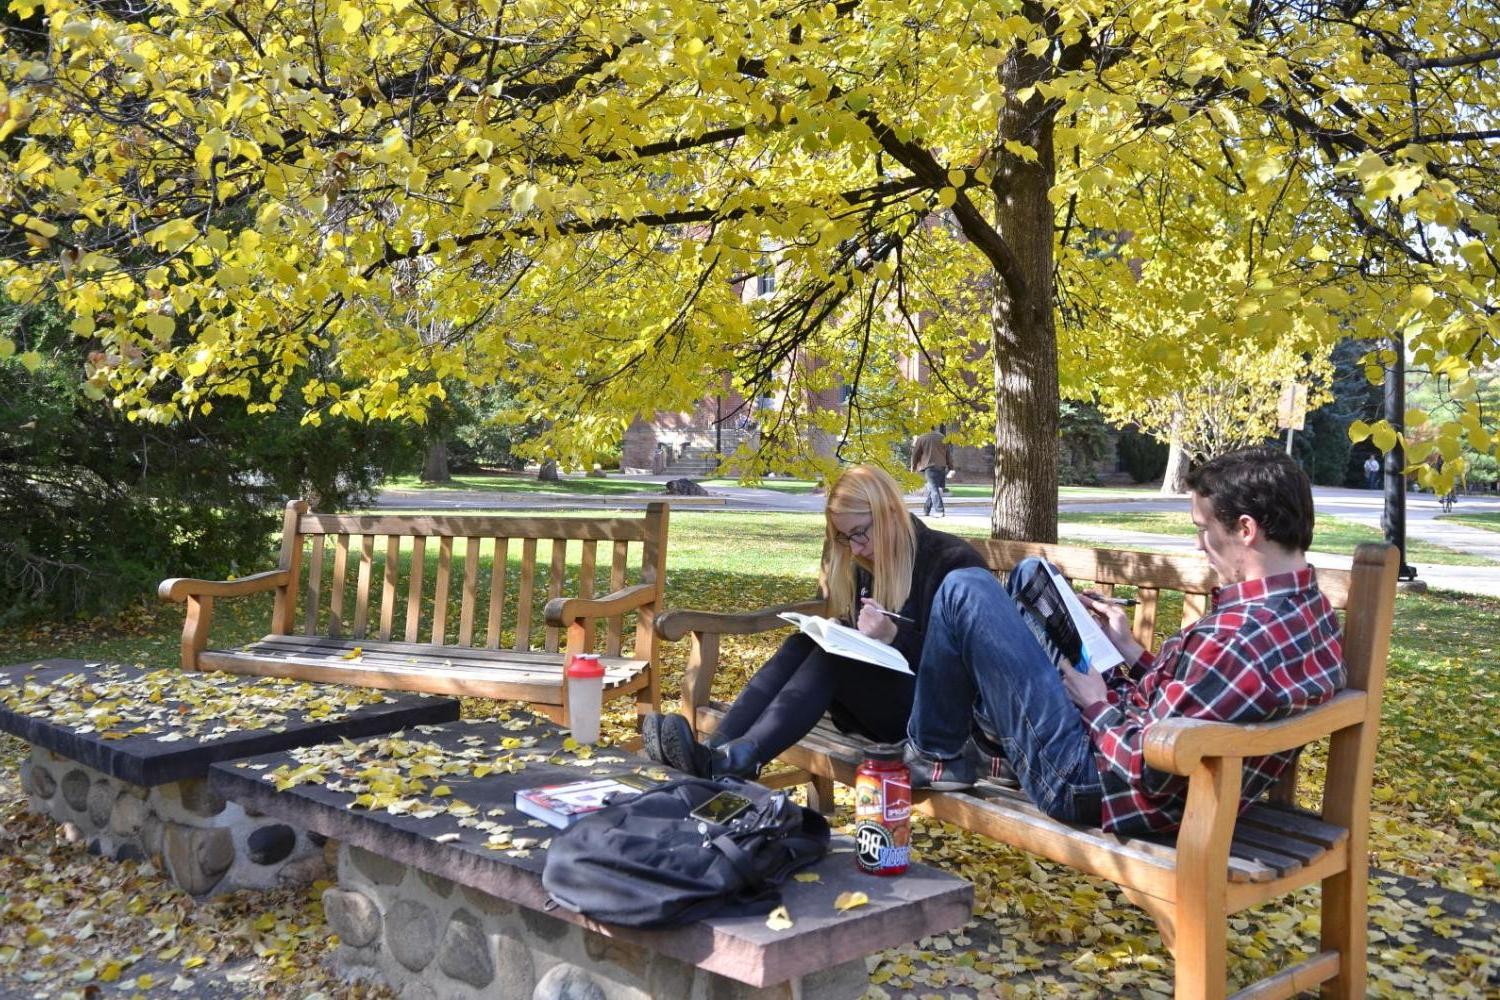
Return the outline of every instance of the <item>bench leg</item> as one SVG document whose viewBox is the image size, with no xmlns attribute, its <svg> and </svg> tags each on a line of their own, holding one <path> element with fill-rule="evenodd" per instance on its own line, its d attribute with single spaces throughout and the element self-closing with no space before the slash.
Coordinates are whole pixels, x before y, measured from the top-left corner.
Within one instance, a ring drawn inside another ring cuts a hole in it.
<svg viewBox="0 0 1500 1000">
<path fill-rule="evenodd" d="M 1186 808 L 1178 837 L 1175 913 L 1171 922 L 1175 936 L 1176 984 L 1176 1000 L 1224 1000 L 1227 986 L 1227 888 L 1229 849 L 1238 804 L 1241 762 L 1237 759 L 1209 758 L 1190 777 Z"/>
<path fill-rule="evenodd" d="M 1339 975 L 1323 984 L 1320 995 L 1326 1000 L 1357 1000 L 1366 996 L 1367 976 L 1367 878 L 1364 863 L 1352 866 L 1356 870 L 1343 872 L 1322 881 L 1321 944 L 1322 950 L 1336 952 L 1339 957 Z"/>
<path fill-rule="evenodd" d="M 1128 900 L 1145 912 L 1155 920 L 1164 946 L 1168 951 L 1175 951 L 1175 943 L 1174 909 L 1171 903 L 1135 889 L 1121 886 L 1121 892 Z"/>
<path fill-rule="evenodd" d="M 834 780 L 830 777 L 823 775 L 810 775 L 807 785 L 807 796 L 808 808 L 826 816 L 832 814 L 835 810 L 834 787 Z"/>
</svg>

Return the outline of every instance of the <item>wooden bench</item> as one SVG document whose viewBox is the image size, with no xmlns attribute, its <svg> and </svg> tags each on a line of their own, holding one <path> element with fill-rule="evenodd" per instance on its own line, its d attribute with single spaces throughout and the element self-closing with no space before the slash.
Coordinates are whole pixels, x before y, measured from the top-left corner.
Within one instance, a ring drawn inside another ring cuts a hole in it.
<svg viewBox="0 0 1500 1000">
<path fill-rule="evenodd" d="M 1253 1000 L 1289 997 L 1322 984 L 1323 996 L 1351 999 L 1365 996 L 1369 800 L 1398 566 L 1394 547 L 1360 545 L 1349 571 L 1319 569 L 1319 587 L 1343 613 L 1348 687 L 1326 704 L 1287 719 L 1252 726 L 1169 719 L 1145 733 L 1148 766 L 1189 778 L 1185 817 L 1176 838 L 1128 838 L 1051 820 L 1023 795 L 984 781 L 968 792 L 917 794 L 914 810 L 1117 883 L 1127 897 L 1153 916 L 1175 958 L 1177 998 L 1221 998 L 1227 994 L 1226 943 L 1228 915 L 1314 883 L 1322 883 L 1321 948 L 1310 957 L 1235 994 Z M 1173 632 L 1161 619 L 1165 591 L 1181 592 L 1184 624 L 1204 615 L 1216 577 L 1203 558 L 1018 542 L 975 540 L 993 571 L 1002 575 L 1026 556 L 1039 555 L 1058 565 L 1069 578 L 1110 594 L 1119 586 L 1136 587 L 1135 637 L 1149 648 L 1157 631 Z M 721 636 L 754 634 L 785 626 L 777 612 L 826 613 L 822 600 L 739 614 L 672 611 L 657 618 L 657 632 L 669 641 L 692 637 L 682 694 L 683 710 L 699 732 L 713 731 L 726 706 L 710 699 Z M 1327 737 L 1329 744 L 1319 812 L 1295 806 L 1296 770 L 1264 799 L 1236 818 L 1243 757 L 1294 749 Z M 864 744 L 825 723 L 780 758 L 798 769 L 792 780 L 806 780 L 814 801 L 831 808 L 833 780 L 851 785 Z"/>
<path fill-rule="evenodd" d="M 384 688 L 524 701 L 558 723 L 566 721 L 565 657 L 572 652 L 598 651 L 605 669 L 605 700 L 634 694 L 638 713 L 657 709 L 660 695 L 653 623 L 663 596 L 668 520 L 666 503 L 649 503 L 644 517 L 577 518 L 553 517 L 318 514 L 299 499 L 286 506 L 279 568 L 227 582 L 176 578 L 161 582 L 159 596 L 188 605 L 181 643 L 181 665 L 188 670 L 217 670 Z M 236 649 L 208 649 L 214 599 L 274 591 L 269 635 Z M 430 592 L 424 586 L 429 552 L 437 549 Z M 623 649 L 627 619 L 634 619 L 633 648 Z M 631 546 L 638 550 L 638 569 L 631 573 Z M 537 622 L 538 590 L 547 598 Z M 607 543 L 604 566 L 597 549 Z M 575 596 L 562 596 L 570 582 Z M 610 593 L 593 596 L 604 585 Z"/>
</svg>

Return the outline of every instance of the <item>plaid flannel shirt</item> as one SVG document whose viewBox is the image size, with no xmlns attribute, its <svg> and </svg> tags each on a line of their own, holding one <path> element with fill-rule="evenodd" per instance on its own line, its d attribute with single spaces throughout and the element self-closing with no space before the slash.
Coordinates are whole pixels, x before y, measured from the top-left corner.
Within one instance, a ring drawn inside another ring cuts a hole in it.
<svg viewBox="0 0 1500 1000">
<path fill-rule="evenodd" d="M 1102 825 L 1105 830 L 1128 833 L 1176 830 L 1182 819 L 1188 779 L 1146 767 L 1143 748 L 1145 730 L 1156 720 L 1179 717 L 1232 722 L 1258 722 L 1284 717 L 1326 701 L 1347 683 L 1341 650 L 1341 627 L 1331 606 L 1318 589 L 1312 567 L 1294 572 L 1240 583 L 1213 591 L 1211 612 L 1166 641 L 1157 656 L 1145 651 L 1134 666 L 1116 668 L 1107 679 L 1109 698 L 1083 709 L 1083 717 L 1090 731 L 1103 784 Z M 1295 751 L 1244 759 L 1240 807 L 1241 811 L 1279 778 L 1294 758 Z"/>
</svg>

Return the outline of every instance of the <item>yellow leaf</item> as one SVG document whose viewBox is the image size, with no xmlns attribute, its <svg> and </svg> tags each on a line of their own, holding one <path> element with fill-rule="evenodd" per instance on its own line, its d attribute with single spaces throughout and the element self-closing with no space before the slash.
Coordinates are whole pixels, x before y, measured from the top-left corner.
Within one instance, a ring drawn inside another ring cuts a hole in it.
<svg viewBox="0 0 1500 1000">
<path fill-rule="evenodd" d="M 766 920 L 766 926 L 773 931 L 781 931 L 791 929 L 794 925 L 785 906 L 780 906 L 771 911 Z"/>
<path fill-rule="evenodd" d="M 23 367 L 29 372 L 35 373 L 42 363 L 41 355 L 35 351 L 30 351 L 19 355 L 18 360 Z"/>
<path fill-rule="evenodd" d="M 940 190 L 938 197 L 939 204 L 945 208 L 950 207 L 956 202 L 957 192 L 953 187 L 945 187 Z"/>
<path fill-rule="evenodd" d="M 837 911 L 845 911 L 869 904 L 869 898 L 865 893 L 856 891 L 852 892 L 842 892 L 835 900 L 834 906 Z"/>
<path fill-rule="evenodd" d="M 796 881 L 807 883 L 815 883 L 821 880 L 820 876 L 815 872 L 799 872 L 793 876 Z"/>
<path fill-rule="evenodd" d="M 352 34 L 360 28 L 364 19 L 364 15 L 360 5 L 354 2 L 346 2 L 339 5 L 339 18 L 345 32 Z"/>
<path fill-rule="evenodd" d="M 357 646 L 340 656 L 343 659 L 350 660 L 359 659 L 362 655 L 362 647 Z"/>
</svg>

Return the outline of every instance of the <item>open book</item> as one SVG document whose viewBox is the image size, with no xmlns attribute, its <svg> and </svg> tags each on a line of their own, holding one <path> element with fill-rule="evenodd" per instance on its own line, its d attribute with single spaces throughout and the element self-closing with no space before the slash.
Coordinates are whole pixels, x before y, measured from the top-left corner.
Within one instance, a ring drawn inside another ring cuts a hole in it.
<svg viewBox="0 0 1500 1000">
<path fill-rule="evenodd" d="M 1102 672 L 1124 662 L 1124 658 L 1078 599 L 1070 583 L 1049 563 L 1044 562 L 1045 572 L 1036 573 L 1016 594 L 1018 602 L 1040 620 L 1058 651 L 1080 670 Z"/>
<path fill-rule="evenodd" d="M 785 611 L 777 616 L 796 626 L 827 652 L 873 664 L 907 674 L 913 673 L 904 656 L 895 648 L 868 636 L 833 619 Z"/>
</svg>

